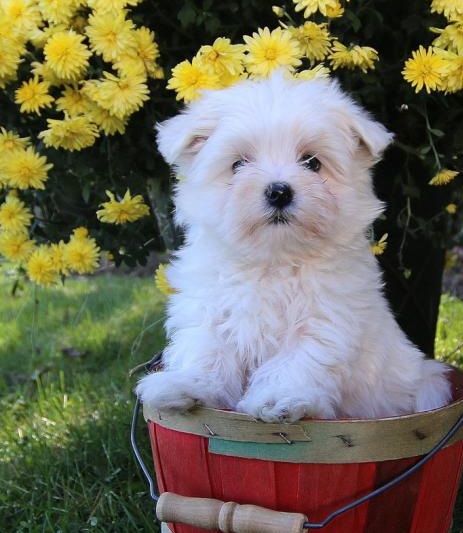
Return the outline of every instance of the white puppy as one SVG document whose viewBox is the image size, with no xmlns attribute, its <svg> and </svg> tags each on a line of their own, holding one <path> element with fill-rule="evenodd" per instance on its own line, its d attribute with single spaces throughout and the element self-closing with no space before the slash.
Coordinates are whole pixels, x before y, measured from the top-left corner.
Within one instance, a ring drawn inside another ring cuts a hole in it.
<svg viewBox="0 0 463 533">
<path fill-rule="evenodd" d="M 236 409 L 267 421 L 293 421 L 302 417 L 385 417 L 440 407 L 450 400 L 450 390 L 443 365 L 428 359 L 408 341 L 394 319 L 383 296 L 381 275 L 365 234 L 383 207 L 373 192 L 370 170 L 393 137 L 383 126 L 375 122 L 331 81 L 296 81 L 278 73 L 263 81 L 245 81 L 221 91 L 208 91 L 181 114 L 159 125 L 159 148 L 164 157 L 180 174 L 175 196 L 176 221 L 185 227 L 186 241 L 168 271 L 169 281 L 176 290 L 168 305 L 167 333 L 170 341 L 164 353 L 164 370 L 141 379 L 136 390 L 142 400 L 160 409 L 188 409 L 195 405 Z"/>
</svg>

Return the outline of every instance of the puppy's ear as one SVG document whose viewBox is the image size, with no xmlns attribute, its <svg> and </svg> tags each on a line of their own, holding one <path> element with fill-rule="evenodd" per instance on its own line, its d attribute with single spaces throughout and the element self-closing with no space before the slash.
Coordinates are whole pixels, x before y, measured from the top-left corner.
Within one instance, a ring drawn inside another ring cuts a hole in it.
<svg viewBox="0 0 463 533">
<path fill-rule="evenodd" d="M 376 121 L 364 110 L 359 105 L 352 103 L 348 119 L 352 130 L 358 139 L 361 147 L 365 149 L 370 158 L 374 161 L 380 159 L 384 151 L 393 140 L 394 135 L 386 129 L 383 125 Z"/>
<path fill-rule="evenodd" d="M 178 115 L 161 123 L 156 125 L 157 135 L 157 142 L 159 150 L 167 163 L 178 166 L 191 160 L 201 149 L 215 128 L 217 122 L 211 116 L 207 114 L 203 102 L 199 102 L 195 105 L 192 105 Z"/>
</svg>

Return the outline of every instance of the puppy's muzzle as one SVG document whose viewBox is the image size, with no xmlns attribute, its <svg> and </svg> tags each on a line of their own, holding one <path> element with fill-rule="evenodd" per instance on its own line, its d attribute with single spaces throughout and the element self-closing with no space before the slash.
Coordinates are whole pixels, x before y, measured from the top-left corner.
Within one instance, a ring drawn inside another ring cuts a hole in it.
<svg viewBox="0 0 463 533">
<path fill-rule="evenodd" d="M 289 184 L 284 182 L 275 182 L 270 184 L 269 184 L 265 190 L 265 196 L 269 205 L 273 208 L 281 210 L 288 206 L 292 202 L 294 194 L 293 190 Z"/>
</svg>

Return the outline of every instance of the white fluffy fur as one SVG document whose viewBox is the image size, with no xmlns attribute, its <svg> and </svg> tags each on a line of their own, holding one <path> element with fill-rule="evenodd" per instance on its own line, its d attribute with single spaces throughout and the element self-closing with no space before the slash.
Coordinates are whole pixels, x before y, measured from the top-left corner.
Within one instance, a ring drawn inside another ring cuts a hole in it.
<svg viewBox="0 0 463 533">
<path fill-rule="evenodd" d="M 164 353 L 164 371 L 143 377 L 136 389 L 142 400 L 160 409 L 188 409 L 196 404 L 235 409 L 268 421 L 293 421 L 304 416 L 324 418 L 345 417 L 383 417 L 436 408 L 448 402 L 450 394 L 443 365 L 428 359 L 406 339 L 393 317 L 382 294 L 381 274 L 367 242 L 366 231 L 383 208 L 373 192 L 370 170 L 393 136 L 366 114 L 332 82 L 287 80 L 280 72 L 264 82 L 246 81 L 222 91 L 210 91 L 179 115 L 159 125 L 159 150 L 181 175 L 175 196 L 177 222 L 186 228 L 186 243 L 176 256 L 168 272 L 169 281 L 176 290 L 168 305 L 167 331 L 170 341 Z M 270 209 L 263 192 L 270 182 L 288 182 L 294 190 L 294 200 L 286 210 L 288 224 L 269 223 Z M 316 154 L 322 165 L 319 172 L 310 171 L 301 164 L 304 154 Z M 248 161 L 233 173 L 231 164 L 244 158 Z"/>
</svg>

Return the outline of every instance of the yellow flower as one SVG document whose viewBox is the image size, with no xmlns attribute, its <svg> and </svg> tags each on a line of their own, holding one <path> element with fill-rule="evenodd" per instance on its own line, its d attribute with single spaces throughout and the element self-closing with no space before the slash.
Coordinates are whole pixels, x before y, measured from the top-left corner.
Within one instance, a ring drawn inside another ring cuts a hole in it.
<svg viewBox="0 0 463 533">
<path fill-rule="evenodd" d="M 23 189 L 45 189 L 44 183 L 48 177 L 48 172 L 54 165 L 48 164 L 45 156 L 41 156 L 34 151 L 33 147 L 29 147 L 21 151 L 17 150 L 8 155 L 1 163 L 0 170 L 9 186 L 14 188 Z"/>
<path fill-rule="evenodd" d="M 16 134 L 0 126 L 0 157 L 6 153 L 24 149 L 30 144 L 30 138 L 28 137 L 21 138 Z"/>
<path fill-rule="evenodd" d="M 96 125 L 100 131 L 104 132 L 108 137 L 117 133 L 123 134 L 125 131 L 128 120 L 128 116 L 121 119 L 114 116 L 107 110 L 99 106 L 95 102 L 90 102 L 87 109 L 87 115 L 90 121 Z"/>
<path fill-rule="evenodd" d="M 412 52 L 412 57 L 405 62 L 405 66 L 402 72 L 404 79 L 410 83 L 415 89 L 416 93 L 425 88 L 428 94 L 433 90 L 437 90 L 441 88 L 443 78 L 448 71 L 449 67 L 448 62 L 443 58 L 435 53 L 431 46 L 427 50 L 421 45 L 418 50 Z"/>
<path fill-rule="evenodd" d="M 104 13 L 109 12 L 119 12 L 127 6 L 135 6 L 143 0 L 87 0 L 88 5 L 96 11 Z"/>
<path fill-rule="evenodd" d="M 43 140 L 46 147 L 61 148 L 71 151 L 77 151 L 92 146 L 100 135 L 97 128 L 86 116 L 78 115 L 80 116 L 68 117 L 62 120 L 52 119 L 47 119 L 47 129 L 39 133 L 38 137 Z"/>
<path fill-rule="evenodd" d="M 272 32 L 266 27 L 253 33 L 252 37 L 248 36 L 242 37 L 246 43 L 247 55 L 245 59 L 246 68 L 249 73 L 255 76 L 266 77 L 274 70 L 279 67 L 286 67 L 291 70 L 301 64 L 300 57 L 302 56 L 302 52 L 298 42 L 291 35 L 289 31 L 276 28 Z"/>
<path fill-rule="evenodd" d="M 306 80 L 319 79 L 326 79 L 330 77 L 330 70 L 321 63 L 313 68 L 305 70 L 299 72 L 294 76 L 298 79 Z"/>
<path fill-rule="evenodd" d="M 40 25 L 42 21 L 40 14 L 37 8 L 35 0 L 2 0 L 1 7 L 5 16 L 9 21 L 10 25 L 24 34 L 28 33 L 31 29 Z"/>
<path fill-rule="evenodd" d="M 432 0 L 431 5 L 431 12 L 435 12 L 444 15 L 448 20 L 456 16 L 463 14 L 463 5 L 461 0 Z"/>
<path fill-rule="evenodd" d="M 365 73 L 368 69 L 374 69 L 375 67 L 374 63 L 378 60 L 378 53 L 374 48 L 355 45 L 348 47 L 336 40 L 333 44 L 329 59 L 333 69 L 344 68 L 352 69 L 359 68 Z"/>
<path fill-rule="evenodd" d="M 113 193 L 106 191 L 106 193 L 110 200 L 101 204 L 102 208 L 96 213 L 99 220 L 103 222 L 115 224 L 124 224 L 128 222 L 133 222 L 149 214 L 149 207 L 145 204 L 141 195 L 131 196 L 130 190 L 127 190 L 124 196 L 121 200 L 117 201 Z"/>
<path fill-rule="evenodd" d="M 69 241 L 65 246 L 64 251 L 64 255 L 65 263 L 73 270 L 80 274 L 85 274 L 93 272 L 99 267 L 99 252 L 100 250 L 93 238 L 88 237 L 88 232 L 85 228 L 81 227 L 75 229 Z"/>
<path fill-rule="evenodd" d="M 47 63 L 41 63 L 34 60 L 31 64 L 31 73 L 36 77 L 40 77 L 51 86 L 59 86 L 63 84 L 63 80 L 60 79 Z"/>
<path fill-rule="evenodd" d="M 341 17 L 344 13 L 344 9 L 341 4 L 337 1 L 335 6 L 333 8 L 331 5 L 326 7 L 326 16 L 331 19 L 333 18 L 337 18 Z"/>
<path fill-rule="evenodd" d="M 32 218 L 32 214 L 29 208 L 16 196 L 10 193 L 6 198 L 4 203 L 0 205 L 0 229 L 4 231 L 15 232 L 20 232 L 25 230 L 30 224 Z"/>
<path fill-rule="evenodd" d="M 79 0 L 37 0 L 38 6 L 44 19 L 53 25 L 64 24 L 68 25 L 75 12 L 82 2 Z"/>
<path fill-rule="evenodd" d="M 454 214 L 457 212 L 457 205 L 453 203 L 451 203 L 447 205 L 446 208 L 445 208 L 448 213 L 453 215 Z"/>
<path fill-rule="evenodd" d="M 331 43 L 330 35 L 326 24 L 317 24 L 308 20 L 301 26 L 287 28 L 299 43 L 302 51 L 309 60 L 311 64 L 324 59 L 328 54 Z"/>
<path fill-rule="evenodd" d="M 141 107 L 144 101 L 149 100 L 149 92 L 145 76 L 141 75 L 128 76 L 122 75 L 119 77 L 107 72 L 103 72 L 104 79 L 88 81 L 84 86 L 84 92 L 95 102 L 104 109 L 108 110 L 110 114 L 120 119 L 122 119 L 130 115 Z"/>
<path fill-rule="evenodd" d="M 35 27 L 29 34 L 29 40 L 36 48 L 43 49 L 49 38 L 53 36 L 55 33 L 59 33 L 67 30 L 68 28 L 67 24 L 58 24 L 49 26 Z"/>
<path fill-rule="evenodd" d="M 377 241 L 373 241 L 375 242 L 370 243 L 370 248 L 373 254 L 375 255 L 379 255 L 383 254 L 387 246 L 387 242 L 388 234 L 386 233 Z"/>
<path fill-rule="evenodd" d="M 461 16 L 451 24 L 448 25 L 443 29 L 431 27 L 430 30 L 434 33 L 440 34 L 433 42 L 433 45 L 437 47 L 442 48 L 463 56 L 463 16 Z"/>
<path fill-rule="evenodd" d="M 58 243 L 51 244 L 49 250 L 51 259 L 55 269 L 58 274 L 64 275 L 68 275 L 69 269 L 65 256 L 66 249 L 66 245 L 62 240 Z"/>
<path fill-rule="evenodd" d="M 272 7 L 272 11 L 274 12 L 277 17 L 281 18 L 285 15 L 285 11 L 284 8 L 277 6 L 273 5 Z"/>
<path fill-rule="evenodd" d="M 172 287 L 169 282 L 167 278 L 166 271 L 169 265 L 165 264 L 160 264 L 157 269 L 154 277 L 155 285 L 162 294 L 167 295 L 174 294 L 176 291 Z"/>
<path fill-rule="evenodd" d="M 307 18 L 318 11 L 327 17 L 327 11 L 330 7 L 333 10 L 337 8 L 339 3 L 338 0 L 293 0 L 294 4 L 296 4 L 295 11 L 298 12 L 304 10 L 303 18 Z"/>
<path fill-rule="evenodd" d="M 441 169 L 429 182 L 430 185 L 437 186 L 445 185 L 451 182 L 459 173 L 458 171 L 454 171 L 447 169 Z"/>
<path fill-rule="evenodd" d="M 187 60 L 183 61 L 175 66 L 172 71 L 172 77 L 168 80 L 167 89 L 175 90 L 177 93 L 176 99 L 179 100 L 183 99 L 186 103 L 192 101 L 200 97 L 202 89 L 217 89 L 221 87 L 220 81 L 217 75 L 210 72 L 196 56 L 191 62 Z"/>
<path fill-rule="evenodd" d="M 44 48 L 44 54 L 46 62 L 59 78 L 70 81 L 78 81 L 84 74 L 88 66 L 88 58 L 92 55 L 90 51 L 82 42 L 84 37 L 75 33 L 72 29 L 67 31 L 56 33 L 48 40 Z"/>
<path fill-rule="evenodd" d="M 0 44 L 1 48 L 0 63 L 0 80 L 2 88 L 11 80 L 15 77 L 18 66 L 21 63 L 22 45 L 19 45 L 17 41 L 3 37 L 2 34 L 3 27 L 0 25 Z"/>
<path fill-rule="evenodd" d="M 0 233 L 0 254 L 10 261 L 21 264 L 25 262 L 31 254 L 35 247 L 35 243 L 30 239 L 26 231 L 15 232 L 11 232 L 5 231 Z"/>
<path fill-rule="evenodd" d="M 26 271 L 30 280 L 42 286 L 49 286 L 59 281 L 58 272 L 54 264 L 52 255 L 48 246 L 42 245 L 37 248 L 32 254 L 26 264 Z"/>
<path fill-rule="evenodd" d="M 89 39 L 92 50 L 103 57 L 104 61 L 109 62 L 116 61 L 125 55 L 136 53 L 137 43 L 134 33 L 134 23 L 130 20 L 126 20 L 123 11 L 115 13 L 109 12 L 104 14 L 98 13 L 90 15 L 88 24 L 86 28 L 86 33 Z"/>
<path fill-rule="evenodd" d="M 56 108 L 58 111 L 62 111 L 66 114 L 72 117 L 80 114 L 84 114 L 87 112 L 89 103 L 87 97 L 78 89 L 74 87 L 70 86 L 66 86 L 62 92 L 62 96 L 56 99 Z"/>
<path fill-rule="evenodd" d="M 200 60 L 202 65 L 213 73 L 220 76 L 224 74 L 234 76 L 240 76 L 244 69 L 243 63 L 245 57 L 244 52 L 245 46 L 240 44 L 233 45 L 228 38 L 218 37 L 212 45 L 205 45 L 200 48 L 196 57 Z"/>
<path fill-rule="evenodd" d="M 147 28 L 141 27 L 132 32 L 135 39 L 136 45 L 134 49 L 129 49 L 127 54 L 121 54 L 120 60 L 113 64 L 115 68 L 128 76 L 133 75 L 133 72 L 143 72 L 150 77 L 155 78 L 158 66 L 156 62 L 159 57 L 159 48 L 155 40 L 154 33 Z"/>
<path fill-rule="evenodd" d="M 448 93 L 454 93 L 463 90 L 463 57 L 452 52 L 440 49 L 435 49 L 436 54 L 444 59 L 447 63 L 448 68 L 445 74 L 443 75 L 440 89 Z"/>
<path fill-rule="evenodd" d="M 49 87 L 49 83 L 39 80 L 37 76 L 23 83 L 15 92 L 15 102 L 20 105 L 20 112 L 24 112 L 28 113 L 33 112 L 40 115 L 40 110 L 44 107 L 50 107 L 54 99 L 51 95 L 48 94 Z"/>
</svg>

